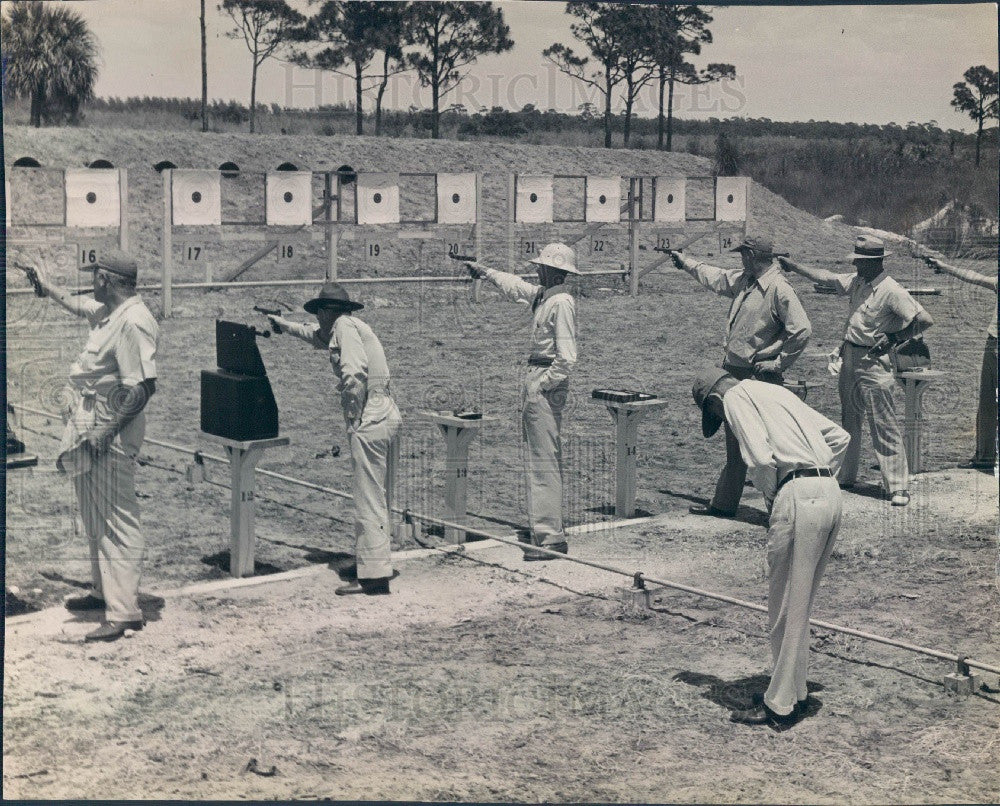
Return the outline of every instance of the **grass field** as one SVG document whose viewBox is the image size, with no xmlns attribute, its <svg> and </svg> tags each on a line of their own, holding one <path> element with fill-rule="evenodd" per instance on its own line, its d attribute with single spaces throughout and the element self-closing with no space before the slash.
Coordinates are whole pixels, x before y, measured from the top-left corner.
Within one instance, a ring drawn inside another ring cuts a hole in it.
<svg viewBox="0 0 1000 806">
<path fill-rule="evenodd" d="M 726 712 L 759 688 L 766 670 L 764 629 L 758 617 L 666 593 L 655 616 L 622 620 L 612 577 L 564 563 L 528 570 L 510 549 L 489 549 L 476 561 L 434 557 L 407 565 L 384 606 L 334 599 L 330 590 L 353 546 L 348 503 L 267 481 L 258 486 L 258 572 L 314 567 L 307 577 L 207 595 L 172 596 L 136 638 L 94 651 L 78 642 L 86 625 L 51 609 L 9 625 L 5 650 L 5 794 L 15 797 L 309 797 L 431 799 L 794 802 L 990 802 L 997 788 L 997 697 L 947 698 L 937 684 L 947 666 L 818 631 L 811 675 L 821 708 L 793 730 L 779 734 L 730 727 Z M 565 418 L 567 515 L 571 524 L 605 520 L 614 493 L 611 421 L 589 392 L 605 385 L 650 389 L 671 403 L 641 427 L 638 505 L 667 518 L 658 523 L 573 537 L 571 553 L 762 601 L 765 514 L 761 497 L 749 488 L 738 520 L 709 523 L 686 515 L 687 505 L 708 496 L 725 453 L 721 438 L 703 440 L 689 386 L 700 368 L 718 361 L 727 305 L 678 271 L 663 268 L 633 300 L 613 277 L 579 287 L 580 357 Z M 878 498 L 867 436 L 860 493 L 847 496 L 848 517 L 816 611 L 820 617 L 996 661 L 996 479 L 952 468 L 971 454 L 984 328 L 996 306 L 995 295 L 931 274 L 903 254 L 890 258 L 891 271 L 906 283 L 940 287 L 941 295 L 920 298 L 937 323 L 927 338 L 943 379 L 925 396 L 925 461 L 932 473 L 914 478 L 912 507 L 894 511 Z M 491 529 L 524 522 L 518 406 L 528 333 L 525 313 L 487 290 L 480 305 L 469 303 L 468 287 L 416 286 L 352 288 L 368 306 L 362 314 L 383 340 L 405 422 L 400 503 L 431 514 L 442 512 L 443 443 L 417 411 L 475 404 L 501 418 L 473 447 L 469 507 Z M 306 165 L 405 166 L 427 171 L 465 165 L 491 174 L 487 207 L 494 265 L 502 265 L 502 174 L 511 170 L 696 172 L 706 167 L 697 157 L 589 150 L 326 138 L 160 137 L 151 133 L 14 130 L 7 133 L 7 156 L 33 151 L 54 167 L 111 154 L 130 169 L 133 240 L 146 280 L 156 278 L 158 178 L 148 165 L 171 153 L 201 167 L 233 158 L 246 170 L 263 170 L 294 154 Z M 40 457 L 39 467 L 7 477 L 6 577 L 19 591 L 6 604 L 23 612 L 56 603 L 86 583 L 85 543 L 75 532 L 70 486 L 54 471 L 57 419 L 26 416 L 23 437 Z M 150 446 L 137 476 L 148 550 L 144 590 L 155 591 L 226 577 L 228 493 L 222 466 L 209 466 L 210 484 L 187 484 L 183 456 Z M 342 490 L 349 487 L 349 461 L 331 374 L 322 355 L 276 336 L 260 344 L 291 446 L 268 455 L 262 466 Z M 198 435 L 199 371 L 214 365 L 213 322 L 218 317 L 247 320 L 252 302 L 275 297 L 297 308 L 313 289 L 297 291 L 178 293 L 174 318 L 161 321 L 158 392 L 150 406 L 148 436 L 212 450 Z M 36 409 L 49 407 L 85 337 L 81 324 L 32 296 L 7 297 L 8 397 Z M 840 271 L 854 230 L 818 220 L 755 187 L 749 221 L 804 259 Z M 840 407 L 823 356 L 839 343 L 846 304 L 792 278 L 815 328 L 813 340 L 791 375 L 815 382 L 808 401 L 836 420 Z M 345 259 L 344 276 L 412 273 L 414 255 L 394 246 L 379 267 Z M 253 246 L 214 239 L 220 276 Z M 250 276 L 318 272 L 319 251 L 303 265 L 260 264 Z M 443 258 L 417 253 L 417 270 L 453 272 Z M 250 757 L 279 769 L 273 779 L 242 772 Z M 23 211 L 45 213 L 41 195 L 24 199 Z M 708 239 L 691 253 L 718 251 Z M 608 261 L 624 259 L 620 239 Z"/>
</svg>

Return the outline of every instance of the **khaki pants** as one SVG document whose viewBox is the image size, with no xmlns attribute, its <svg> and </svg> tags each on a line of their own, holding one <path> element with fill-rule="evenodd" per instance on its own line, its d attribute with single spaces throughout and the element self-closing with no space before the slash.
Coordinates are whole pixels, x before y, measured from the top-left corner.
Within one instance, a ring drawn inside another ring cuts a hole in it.
<svg viewBox="0 0 1000 806">
<path fill-rule="evenodd" d="M 81 518 L 89 543 L 93 587 L 97 596 L 103 597 L 106 603 L 105 618 L 110 621 L 138 621 L 143 618 L 138 601 L 138 590 L 146 544 L 139 523 L 139 511 L 134 482 L 135 461 L 117 448 L 113 448 L 92 459 L 88 471 L 73 477 Z"/>
<path fill-rule="evenodd" d="M 769 595 L 768 602 L 771 648 L 773 664 L 772 677 L 763 701 L 777 715 L 791 714 L 797 700 L 806 700 L 809 644 L 809 619 L 815 595 L 841 523 L 841 494 L 836 479 L 827 477 L 802 477 L 788 482 L 779 490 L 773 505 L 768 534 L 767 560 L 769 571 Z"/>
<path fill-rule="evenodd" d="M 747 467 L 743 460 L 738 441 L 727 423 L 724 426 L 726 445 L 726 463 L 720 474 L 710 506 L 727 513 L 735 514 L 743 493 L 747 472 Z M 753 371 L 749 368 L 743 368 L 724 364 L 723 368 L 740 381 L 753 377 Z M 781 385 L 783 381 L 780 374 L 772 377 L 762 377 L 758 379 Z"/>
<path fill-rule="evenodd" d="M 562 461 L 560 432 L 562 412 L 568 395 L 569 381 L 565 380 L 551 390 L 525 397 L 522 406 L 522 435 L 526 444 L 525 461 L 528 518 L 534 544 L 547 546 L 566 541 L 562 516 Z M 545 368 L 529 368 L 527 382 L 529 387 Z"/>
<path fill-rule="evenodd" d="M 843 362 L 839 377 L 839 391 L 842 409 L 842 425 L 851 438 L 838 479 L 845 484 L 853 484 L 857 478 L 860 455 L 863 417 L 867 415 L 874 450 L 879 462 L 885 490 L 890 493 L 908 488 L 908 468 L 902 432 L 896 416 L 893 399 L 895 380 L 891 371 L 880 360 L 864 358 L 868 348 L 844 343 Z"/>
<path fill-rule="evenodd" d="M 997 399 L 998 373 L 998 342 L 996 337 L 988 336 L 985 345 L 982 366 L 976 428 L 976 450 L 974 461 L 995 464 L 997 457 L 997 438 L 998 416 Z"/>
<path fill-rule="evenodd" d="M 357 576 L 362 579 L 386 578 L 392 576 L 390 499 L 394 485 L 401 418 L 399 411 L 390 397 L 384 395 L 368 401 L 360 424 L 350 435 L 350 443 L 353 474 L 352 490 L 356 513 L 355 525 Z"/>
</svg>

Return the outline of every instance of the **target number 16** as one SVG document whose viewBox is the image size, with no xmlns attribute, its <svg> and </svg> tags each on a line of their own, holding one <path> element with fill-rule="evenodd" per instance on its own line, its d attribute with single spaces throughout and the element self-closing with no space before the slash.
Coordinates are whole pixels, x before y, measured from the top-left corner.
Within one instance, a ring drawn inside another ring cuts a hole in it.
<svg viewBox="0 0 1000 806">
<path fill-rule="evenodd" d="M 88 268 L 96 265 L 98 257 L 98 253 L 97 249 L 90 247 L 84 247 L 80 249 L 78 256 L 80 268 Z"/>
</svg>

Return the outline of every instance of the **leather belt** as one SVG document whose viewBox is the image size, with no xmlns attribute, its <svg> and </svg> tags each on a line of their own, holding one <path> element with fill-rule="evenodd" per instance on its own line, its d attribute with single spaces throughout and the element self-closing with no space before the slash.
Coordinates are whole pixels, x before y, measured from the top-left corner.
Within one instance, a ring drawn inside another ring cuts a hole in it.
<svg viewBox="0 0 1000 806">
<path fill-rule="evenodd" d="M 529 356 L 528 361 L 528 366 L 544 367 L 548 367 L 552 365 L 555 359 L 539 356 Z"/>
<path fill-rule="evenodd" d="M 782 480 L 778 483 L 776 491 L 781 489 L 786 483 L 796 478 L 805 477 L 833 477 L 833 472 L 828 468 L 817 468 L 805 468 L 792 471 L 782 478 Z"/>
</svg>

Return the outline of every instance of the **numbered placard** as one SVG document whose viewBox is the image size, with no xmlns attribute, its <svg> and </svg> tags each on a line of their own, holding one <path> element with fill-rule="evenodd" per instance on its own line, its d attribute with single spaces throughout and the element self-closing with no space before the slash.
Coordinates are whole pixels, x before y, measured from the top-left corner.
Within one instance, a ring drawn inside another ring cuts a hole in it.
<svg viewBox="0 0 1000 806">
<path fill-rule="evenodd" d="M 171 170 L 172 198 L 172 220 L 174 225 L 215 226 L 221 225 L 221 174 L 217 171 L 186 169 Z"/>
<path fill-rule="evenodd" d="M 553 175 L 517 175 L 516 180 L 516 221 L 523 223 L 551 223 L 553 219 Z"/>
<path fill-rule="evenodd" d="M 654 239 L 654 249 L 676 249 L 683 239 L 683 229 L 671 230 L 660 230 L 652 232 Z"/>
<path fill-rule="evenodd" d="M 266 174 L 266 189 L 265 193 L 266 221 L 267 225 L 290 226 L 308 226 L 312 224 L 312 173 L 308 171 L 277 171 Z"/>
<path fill-rule="evenodd" d="M 443 224 L 471 224 L 476 222 L 476 205 L 477 181 L 475 173 L 462 173 L 458 174 L 440 173 L 436 175 L 437 195 L 437 222 Z"/>
<path fill-rule="evenodd" d="M 397 173 L 371 173 L 357 175 L 356 184 L 356 215 L 358 224 L 384 224 L 399 223 L 400 218 L 399 205 L 399 177 Z"/>
<path fill-rule="evenodd" d="M 79 269 L 89 269 L 95 267 L 101 250 L 97 244 L 89 243 L 78 243 L 76 248 L 77 258 L 77 265 Z"/>
<path fill-rule="evenodd" d="M 655 179 L 654 208 L 654 220 L 658 222 L 686 221 L 686 179 L 677 179 L 658 175 Z"/>
<path fill-rule="evenodd" d="M 747 215 L 747 201 L 749 182 L 748 177 L 717 177 L 716 184 L 716 221 L 746 221 Z"/>
<path fill-rule="evenodd" d="M 718 243 L 720 253 L 729 251 L 736 248 L 742 241 L 743 235 L 741 230 L 720 230 L 718 233 Z"/>
<path fill-rule="evenodd" d="M 605 253 L 610 251 L 610 246 L 608 240 L 604 237 L 600 235 L 596 235 L 589 238 L 589 253 L 593 255 L 602 255 Z"/>
<path fill-rule="evenodd" d="M 205 244 L 201 242 L 189 242 L 181 244 L 181 263 L 190 263 L 203 264 L 207 259 L 207 252 Z"/>
<path fill-rule="evenodd" d="M 450 257 L 458 255 L 474 255 L 474 244 L 454 239 L 447 239 L 444 243 L 446 255 Z"/>
<path fill-rule="evenodd" d="M 587 176 L 585 180 L 586 184 L 586 195 L 585 216 L 586 222 L 596 222 L 613 223 L 621 221 L 621 176 Z"/>
<path fill-rule="evenodd" d="M 382 256 L 384 248 L 384 245 L 381 241 L 372 239 L 373 240 L 365 240 L 363 257 L 370 260 L 379 260 Z"/>
<path fill-rule="evenodd" d="M 117 169 L 66 169 L 65 177 L 66 227 L 89 227 L 118 226 L 120 222 L 120 194 L 119 173 Z"/>
<path fill-rule="evenodd" d="M 293 261 L 299 258 L 302 247 L 300 243 L 292 241 L 281 241 L 276 248 L 276 258 L 278 262 L 288 262 Z"/>
<path fill-rule="evenodd" d="M 519 246 L 518 258 L 522 260 L 529 260 L 535 258 L 540 254 L 540 250 L 543 245 L 538 239 L 526 238 L 521 238 Z"/>
</svg>

